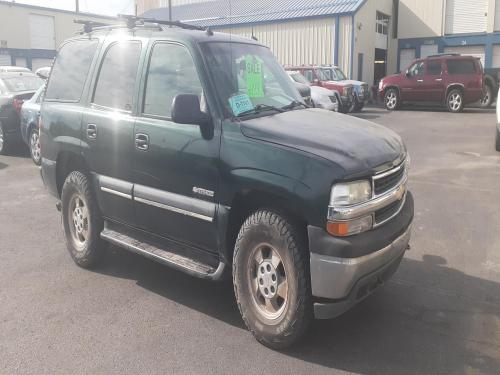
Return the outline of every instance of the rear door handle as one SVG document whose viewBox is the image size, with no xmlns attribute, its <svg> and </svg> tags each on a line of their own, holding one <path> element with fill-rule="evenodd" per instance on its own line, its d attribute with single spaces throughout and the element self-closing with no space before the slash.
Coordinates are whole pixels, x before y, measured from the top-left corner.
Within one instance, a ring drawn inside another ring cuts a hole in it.
<svg viewBox="0 0 500 375">
<path fill-rule="evenodd" d="M 92 140 L 97 138 L 97 126 L 94 124 L 88 124 L 87 127 L 86 131 L 87 137 L 88 139 L 92 139 Z"/>
<path fill-rule="evenodd" d="M 424 82 L 422 81 L 424 80 L 420 79 L 418 80 L 417 81 L 417 82 L 422 83 Z"/>
<path fill-rule="evenodd" d="M 138 133 L 135 137 L 135 147 L 139 150 L 143 151 L 147 151 L 149 148 L 149 136 L 146 134 L 142 133 Z"/>
<path fill-rule="evenodd" d="M 437 82 L 442 82 L 443 79 L 441 78 L 436 79 Z"/>
</svg>

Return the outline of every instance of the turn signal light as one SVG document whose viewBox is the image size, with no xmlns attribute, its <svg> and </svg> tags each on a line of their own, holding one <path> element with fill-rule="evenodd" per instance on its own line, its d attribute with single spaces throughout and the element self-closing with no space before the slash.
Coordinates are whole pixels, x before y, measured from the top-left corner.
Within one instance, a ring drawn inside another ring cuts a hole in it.
<svg viewBox="0 0 500 375">
<path fill-rule="evenodd" d="M 332 235 L 335 236 L 347 236 L 349 232 L 349 223 L 347 222 L 329 222 L 331 221 L 327 222 L 327 232 Z"/>
<path fill-rule="evenodd" d="M 327 221 L 326 229 L 328 233 L 334 236 L 344 237 L 364 232 L 373 229 L 373 219 L 371 215 L 348 221 Z"/>
</svg>

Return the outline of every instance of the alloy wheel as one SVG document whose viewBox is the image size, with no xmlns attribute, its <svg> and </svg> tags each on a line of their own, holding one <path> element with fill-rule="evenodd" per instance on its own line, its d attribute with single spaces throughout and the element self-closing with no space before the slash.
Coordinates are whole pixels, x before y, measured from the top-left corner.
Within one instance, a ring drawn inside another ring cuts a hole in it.
<svg viewBox="0 0 500 375">
<path fill-rule="evenodd" d="M 75 248 L 79 251 L 83 251 L 89 235 L 89 213 L 87 208 L 85 202 L 79 194 L 75 193 L 71 198 L 68 207 L 69 212 L 68 213 L 69 226 L 71 234 L 71 238 L 74 244 Z"/>
<path fill-rule="evenodd" d="M 287 273 L 283 262 L 277 250 L 272 246 L 268 244 L 261 244 L 253 250 L 249 259 L 248 276 L 248 280 L 251 291 L 252 299 L 257 311 L 265 318 L 271 320 L 278 319 L 284 312 L 288 302 L 288 286 Z"/>
<path fill-rule="evenodd" d="M 449 104 L 450 108 L 454 111 L 458 111 L 460 109 L 462 102 L 462 98 L 460 94 L 455 92 L 456 93 L 451 94 L 449 100 Z"/>
<path fill-rule="evenodd" d="M 393 109 L 396 107 L 397 101 L 397 96 L 395 92 L 394 91 L 390 91 L 386 96 L 386 104 L 387 108 L 392 109 Z"/>
<path fill-rule="evenodd" d="M 34 131 L 32 131 L 30 138 L 30 149 L 33 160 L 37 163 L 40 161 L 40 143 L 39 136 L 38 132 Z"/>
</svg>

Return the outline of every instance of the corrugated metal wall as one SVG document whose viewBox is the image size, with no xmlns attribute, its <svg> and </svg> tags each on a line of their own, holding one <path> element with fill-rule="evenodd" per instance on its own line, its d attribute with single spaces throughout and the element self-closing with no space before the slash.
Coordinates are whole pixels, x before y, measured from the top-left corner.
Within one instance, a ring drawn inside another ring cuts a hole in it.
<svg viewBox="0 0 500 375">
<path fill-rule="evenodd" d="M 163 7 L 168 7 L 168 0 L 137 0 L 135 1 L 137 8 L 137 14 L 141 14 L 148 10 Z M 171 0 L 172 6 L 184 5 L 187 4 L 202 2 L 211 1 L 209 0 Z"/>
<path fill-rule="evenodd" d="M 263 44 L 269 47 L 278 59 L 284 65 L 323 64 L 333 64 L 334 60 L 335 26 L 335 18 L 322 18 L 299 21 L 281 22 L 240 27 L 235 27 L 228 29 L 217 29 L 221 31 L 235 34 L 251 38 L 252 34 Z M 349 41 L 350 47 L 350 36 Z"/>
<path fill-rule="evenodd" d="M 352 34 L 353 30 L 352 17 L 348 16 L 340 17 L 339 34 L 339 55 L 338 64 L 341 69 L 347 76 L 351 77 L 351 56 Z"/>
<path fill-rule="evenodd" d="M 446 12 L 445 33 L 448 34 L 466 33 L 481 32 L 486 32 L 487 28 L 488 0 L 447 0 L 446 5 Z"/>
</svg>

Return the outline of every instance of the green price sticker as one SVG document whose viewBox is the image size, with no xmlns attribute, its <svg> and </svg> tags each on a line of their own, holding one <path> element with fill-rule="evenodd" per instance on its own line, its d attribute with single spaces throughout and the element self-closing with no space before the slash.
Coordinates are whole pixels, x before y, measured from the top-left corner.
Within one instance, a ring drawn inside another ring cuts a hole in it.
<svg viewBox="0 0 500 375">
<path fill-rule="evenodd" d="M 262 67 L 262 62 L 254 57 L 250 56 L 246 56 L 245 59 L 246 73 L 247 93 L 250 98 L 259 98 L 264 96 L 264 87 Z"/>
</svg>

